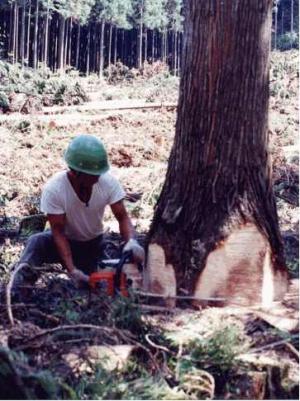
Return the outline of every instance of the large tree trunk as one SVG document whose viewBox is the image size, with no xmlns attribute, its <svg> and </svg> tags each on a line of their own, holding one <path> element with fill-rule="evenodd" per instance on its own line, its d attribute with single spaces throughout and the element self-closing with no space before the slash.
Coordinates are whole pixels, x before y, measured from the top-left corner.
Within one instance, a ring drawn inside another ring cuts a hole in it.
<svg viewBox="0 0 300 401">
<path fill-rule="evenodd" d="M 237 0 L 233 2 L 221 2 L 217 0 L 186 0 L 185 29 L 182 74 L 175 139 L 171 153 L 165 182 L 156 209 L 149 235 L 148 253 L 145 285 L 150 291 L 170 296 L 189 294 L 200 298 L 223 297 L 229 301 L 241 304 L 261 303 L 267 305 L 285 292 L 287 281 L 283 250 L 271 180 L 271 169 L 268 156 L 268 139 L 267 135 L 269 58 L 272 4 L 271 0 Z"/>
</svg>

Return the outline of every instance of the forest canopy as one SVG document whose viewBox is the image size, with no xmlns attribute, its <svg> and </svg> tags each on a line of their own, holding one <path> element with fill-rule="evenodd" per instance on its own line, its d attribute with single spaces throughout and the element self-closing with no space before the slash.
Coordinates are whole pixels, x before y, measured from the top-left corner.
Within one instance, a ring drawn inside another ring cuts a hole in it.
<svg viewBox="0 0 300 401">
<path fill-rule="evenodd" d="M 145 61 L 150 62 L 158 60 L 168 64 L 171 70 L 176 74 L 180 71 L 181 63 L 183 16 L 183 0 L 1 0 L 0 5 L 0 57 L 11 62 L 35 68 L 41 65 L 47 66 L 54 71 L 64 71 L 68 68 L 73 67 L 86 74 L 95 73 L 102 77 L 103 70 L 118 61 L 129 67 L 141 68 Z M 298 46 L 298 0 L 273 0 L 273 37 L 272 48 L 286 50 Z"/>
</svg>

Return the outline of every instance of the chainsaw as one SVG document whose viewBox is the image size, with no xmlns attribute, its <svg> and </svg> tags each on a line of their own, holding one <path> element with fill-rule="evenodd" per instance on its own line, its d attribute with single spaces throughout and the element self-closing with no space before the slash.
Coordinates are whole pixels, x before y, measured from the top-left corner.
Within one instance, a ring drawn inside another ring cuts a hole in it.
<svg viewBox="0 0 300 401">
<path fill-rule="evenodd" d="M 114 259 L 102 260 L 100 266 L 96 272 L 90 274 L 89 279 L 89 285 L 92 291 L 99 291 L 104 294 L 108 296 L 113 296 L 119 294 L 126 297 L 128 296 L 128 288 L 131 284 L 131 280 L 127 278 L 126 274 L 123 272 L 123 268 L 124 264 L 128 263 L 132 263 L 132 251 L 128 251 L 123 253 L 120 259 Z M 138 263 L 138 268 L 141 273 L 142 270 L 142 265 Z"/>
</svg>

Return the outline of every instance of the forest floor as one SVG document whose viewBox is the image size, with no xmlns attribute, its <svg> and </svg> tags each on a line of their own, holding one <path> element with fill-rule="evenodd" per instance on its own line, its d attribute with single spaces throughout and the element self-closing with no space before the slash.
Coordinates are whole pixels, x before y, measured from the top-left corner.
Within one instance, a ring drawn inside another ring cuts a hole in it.
<svg viewBox="0 0 300 401">
<path fill-rule="evenodd" d="M 12 306 L 15 324 L 12 328 L 9 323 L 3 285 L 0 294 L 0 360 L 15 377 L 11 382 L 20 398 L 97 398 L 138 399 L 259 398 L 296 398 L 298 383 L 297 379 L 299 352 L 295 313 L 291 313 L 290 328 L 266 316 L 266 311 L 209 307 L 197 312 L 184 305 L 170 312 L 158 306 L 150 306 L 147 297 L 135 294 L 128 299 L 91 299 L 87 291 L 75 290 L 56 265 L 47 270 L 27 299 L 15 301 Z M 156 201 L 163 183 L 175 129 L 178 79 L 162 69 L 146 76 L 139 76 L 129 82 L 124 79 L 114 83 L 100 82 L 97 77 L 80 78 L 80 83 L 88 94 L 89 101 L 83 105 L 41 110 L 37 113 L 0 115 L 0 162 L 2 169 L 0 192 L 0 231 L 17 230 L 23 217 L 39 213 L 39 198 L 43 184 L 56 172 L 64 168 L 62 155 L 70 139 L 78 133 L 93 133 L 102 138 L 108 150 L 113 174 L 119 178 L 127 193 L 126 204 L 137 230 L 142 234 L 148 230 Z M 298 251 L 299 236 L 298 209 L 298 130 L 299 120 L 298 97 L 298 52 L 273 53 L 270 90 L 270 148 L 273 160 L 273 177 L 281 230 L 284 238 L 287 262 L 291 277 L 297 277 L 299 268 Z M 18 238 L 0 237 L 0 268 L 2 285 L 7 282 L 11 265 L 17 261 L 29 230 Z M 108 210 L 105 219 L 108 242 L 114 246 L 119 243 L 116 223 Z M 118 361 L 108 368 L 100 356 L 104 353 L 110 362 L 116 358 L 106 354 L 108 348 L 118 355 Z M 290 306 L 296 306 L 295 295 L 290 293 L 286 303 Z M 19 389 L 21 383 L 25 384 L 26 391 Z M 116 255 L 108 249 L 108 257 Z M 128 347 L 117 348 L 121 344 Z"/>
</svg>

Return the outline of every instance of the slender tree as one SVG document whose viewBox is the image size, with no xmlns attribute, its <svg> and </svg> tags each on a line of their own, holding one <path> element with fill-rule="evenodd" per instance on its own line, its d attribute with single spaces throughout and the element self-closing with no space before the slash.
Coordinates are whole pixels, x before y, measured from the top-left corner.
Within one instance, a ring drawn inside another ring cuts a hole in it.
<svg viewBox="0 0 300 401">
<path fill-rule="evenodd" d="M 27 34 L 26 43 L 27 41 L 26 48 L 26 60 L 27 66 L 29 65 L 29 61 L 30 53 L 29 55 L 30 49 L 30 37 L 31 19 L 31 0 L 29 0 L 28 12 L 27 23 Z"/>
<path fill-rule="evenodd" d="M 38 35 L 39 17 L 39 0 L 36 0 L 35 5 L 35 15 L 34 30 L 33 49 L 33 68 L 37 68 L 38 66 Z"/>
<path fill-rule="evenodd" d="M 268 0 L 237 0 L 233 2 L 223 2 L 216 0 L 186 0 L 183 62 L 175 140 L 171 151 L 166 178 L 156 209 L 149 235 L 146 282 L 150 291 L 170 296 L 178 294 L 190 294 L 203 299 L 218 296 L 241 303 L 262 303 L 267 304 L 284 293 L 287 281 L 283 250 L 271 180 L 271 169 L 268 156 L 268 77 L 272 3 Z"/>
<path fill-rule="evenodd" d="M 154 55 L 155 41 L 154 32 L 163 30 L 168 23 L 166 8 L 166 0 L 145 0 L 145 10 L 144 21 L 146 29 L 150 29 L 152 32 L 151 56 L 152 62 L 155 56 Z"/>
<path fill-rule="evenodd" d="M 172 60 L 171 67 L 173 70 L 175 75 L 177 75 L 179 67 L 180 62 L 179 61 L 180 53 L 178 50 L 179 45 L 178 40 L 179 36 L 183 29 L 183 24 L 182 26 L 183 21 L 182 12 L 182 0 L 167 0 L 166 8 L 170 27 L 172 34 Z"/>
</svg>

